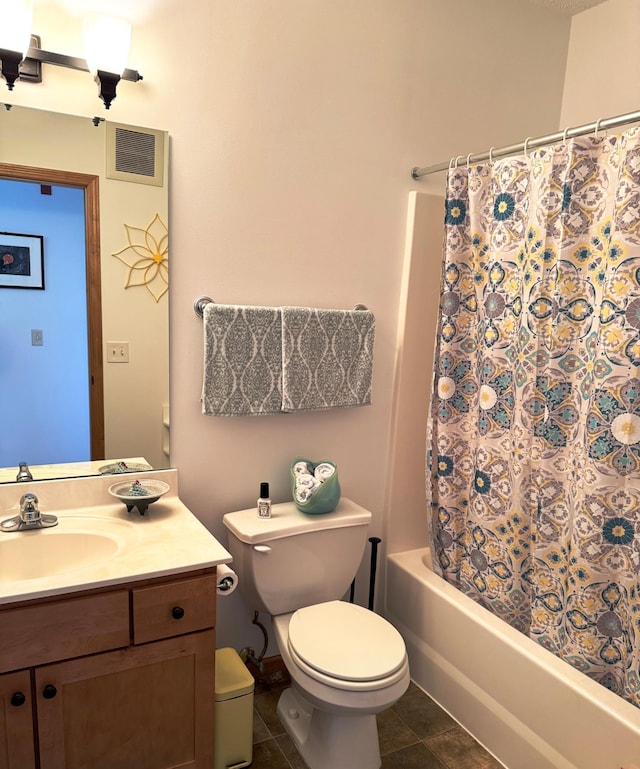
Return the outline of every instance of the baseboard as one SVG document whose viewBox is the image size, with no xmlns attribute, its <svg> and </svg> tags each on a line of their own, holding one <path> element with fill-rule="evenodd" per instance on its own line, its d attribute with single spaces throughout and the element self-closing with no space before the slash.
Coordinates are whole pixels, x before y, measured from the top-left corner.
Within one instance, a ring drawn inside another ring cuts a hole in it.
<svg viewBox="0 0 640 769">
<path fill-rule="evenodd" d="M 288 672 L 280 655 L 276 655 L 262 659 L 262 670 L 248 660 L 246 666 L 256 680 L 256 683 L 266 688 L 288 684 L 290 680 Z"/>
</svg>

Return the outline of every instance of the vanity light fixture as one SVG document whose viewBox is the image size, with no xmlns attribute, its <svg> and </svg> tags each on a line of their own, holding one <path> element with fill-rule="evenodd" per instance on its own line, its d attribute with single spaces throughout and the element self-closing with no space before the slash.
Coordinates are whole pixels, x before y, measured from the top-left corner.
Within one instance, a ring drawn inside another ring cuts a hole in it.
<svg viewBox="0 0 640 769">
<path fill-rule="evenodd" d="M 40 49 L 40 37 L 31 34 L 31 0 L 13 0 L 5 5 L 9 13 L 8 22 L 0 21 L 0 70 L 7 83 L 8 89 L 13 90 L 16 79 L 28 82 L 42 83 L 42 63 L 51 64 L 77 70 L 91 72 L 99 88 L 99 95 L 107 110 L 116 96 L 116 85 L 121 79 L 136 82 L 143 79 L 139 72 L 126 68 L 131 35 L 131 25 L 123 20 L 96 14 L 86 17 L 84 25 L 84 39 L 86 59 L 60 54 Z"/>
<path fill-rule="evenodd" d="M 109 109 L 111 102 L 116 97 L 116 86 L 126 69 L 131 37 L 131 25 L 124 20 L 95 13 L 87 16 L 84 23 L 84 48 L 88 67 L 99 87 L 100 98 L 104 101 L 105 109 Z"/>
<path fill-rule="evenodd" d="M 32 17 L 32 8 L 30 0 L 16 0 L 16 2 L 2 4 L 3 17 L 0 23 L 0 70 L 7 83 L 9 90 L 13 90 L 15 81 L 19 76 L 19 67 L 29 47 L 30 41 Z"/>
</svg>

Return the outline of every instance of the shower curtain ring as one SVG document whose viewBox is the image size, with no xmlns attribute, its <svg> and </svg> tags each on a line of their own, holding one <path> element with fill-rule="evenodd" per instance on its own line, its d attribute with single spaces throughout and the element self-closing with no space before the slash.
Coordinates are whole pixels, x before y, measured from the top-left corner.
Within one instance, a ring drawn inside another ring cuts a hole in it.
<svg viewBox="0 0 640 769">
<path fill-rule="evenodd" d="M 567 135 L 570 128 L 568 125 L 564 130 L 563 133 L 562 137 L 563 145 L 566 146 Z"/>
<path fill-rule="evenodd" d="M 595 125 L 594 137 L 598 139 L 598 134 L 600 129 L 600 125 L 602 121 L 602 118 L 598 118 Z"/>
<path fill-rule="evenodd" d="M 493 162 L 493 155 L 494 147 L 490 147 L 489 154 L 489 163 L 492 164 Z"/>
<path fill-rule="evenodd" d="M 523 146 L 524 154 L 525 158 L 528 158 L 528 144 L 532 137 L 527 137 L 524 142 L 524 148 Z"/>
<path fill-rule="evenodd" d="M 467 170 L 469 170 L 470 166 L 470 160 L 472 153 L 470 153 L 467 155 L 466 164 Z"/>
<path fill-rule="evenodd" d="M 451 171 L 454 167 L 454 163 L 456 159 L 455 157 L 452 157 L 449 163 L 449 171 Z"/>
<path fill-rule="evenodd" d="M 462 156 L 458 156 L 455 158 L 455 162 L 454 167 L 456 170 L 458 166 L 458 162 L 464 157 Z"/>
</svg>

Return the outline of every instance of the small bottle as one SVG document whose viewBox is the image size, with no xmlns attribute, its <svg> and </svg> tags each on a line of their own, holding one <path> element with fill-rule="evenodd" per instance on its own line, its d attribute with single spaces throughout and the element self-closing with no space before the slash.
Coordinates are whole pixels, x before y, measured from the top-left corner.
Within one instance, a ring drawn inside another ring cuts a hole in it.
<svg viewBox="0 0 640 769">
<path fill-rule="evenodd" d="M 257 512 L 259 518 L 271 518 L 271 501 L 269 497 L 269 484 L 265 482 L 261 482 L 260 487 L 260 495 L 257 501 Z"/>
</svg>

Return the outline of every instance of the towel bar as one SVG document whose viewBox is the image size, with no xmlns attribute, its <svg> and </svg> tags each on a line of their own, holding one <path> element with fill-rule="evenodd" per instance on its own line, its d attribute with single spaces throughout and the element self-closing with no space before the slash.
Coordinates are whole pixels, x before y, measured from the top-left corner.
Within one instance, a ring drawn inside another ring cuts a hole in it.
<svg viewBox="0 0 640 769">
<path fill-rule="evenodd" d="M 204 307 L 209 304 L 214 302 L 214 300 L 207 296 L 201 296 L 195 299 L 193 307 L 195 314 L 202 319 L 203 315 Z"/>
<path fill-rule="evenodd" d="M 214 303 L 214 300 L 207 296 L 199 296 L 194 302 L 193 308 L 195 313 L 198 317 L 202 318 L 205 306 L 211 303 Z M 353 311 L 367 311 L 368 309 L 366 305 L 362 304 L 358 304 L 353 307 Z"/>
</svg>

